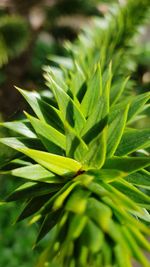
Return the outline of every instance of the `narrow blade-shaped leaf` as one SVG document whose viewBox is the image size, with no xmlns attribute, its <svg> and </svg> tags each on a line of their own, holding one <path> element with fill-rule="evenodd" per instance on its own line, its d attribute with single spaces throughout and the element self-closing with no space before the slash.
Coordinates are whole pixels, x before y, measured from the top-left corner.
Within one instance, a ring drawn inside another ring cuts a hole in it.
<svg viewBox="0 0 150 267">
<path fill-rule="evenodd" d="M 110 184 L 100 181 L 98 186 L 102 188 L 101 191 L 103 190 L 104 191 L 106 196 L 109 196 L 116 205 L 118 204 L 118 200 L 120 204 L 120 208 L 122 206 L 124 208 L 128 210 L 132 210 L 139 211 L 140 213 L 141 209 L 133 200 L 132 200 L 127 196 L 121 192 L 116 188 L 114 187 Z M 95 189 L 95 191 L 98 195 L 99 193 L 99 191 Z"/>
<path fill-rule="evenodd" d="M 132 267 L 131 263 L 130 254 L 127 250 L 125 252 L 125 248 L 119 244 L 117 244 L 114 249 L 116 259 L 119 264 L 120 267 Z"/>
<path fill-rule="evenodd" d="M 28 182 L 19 187 L 9 195 L 6 199 L 6 201 L 15 201 L 21 199 L 25 199 L 32 198 L 38 196 L 44 195 L 55 192 L 61 188 L 61 186 L 56 184 L 55 184 L 48 186 L 47 184 L 43 183 L 36 183 Z"/>
<path fill-rule="evenodd" d="M 127 182 L 123 180 L 119 180 L 121 181 L 115 181 L 111 183 L 112 185 L 120 191 L 122 192 L 126 195 L 130 197 L 130 199 L 131 199 L 137 203 L 142 205 L 142 206 L 146 208 L 150 208 L 150 197 L 145 194 L 134 186 Z"/>
<path fill-rule="evenodd" d="M 70 158 L 65 157 L 49 153 L 41 151 L 30 149 L 24 148 L 20 148 L 19 151 L 30 157 L 38 163 L 49 170 L 59 175 L 73 175 L 79 171 L 81 169 L 82 165 L 78 162 Z"/>
<path fill-rule="evenodd" d="M 120 113 L 118 113 L 115 119 L 111 121 L 109 121 L 108 128 L 107 145 L 107 157 L 112 157 L 114 154 L 116 150 L 118 145 L 119 145 L 126 123 L 127 117 L 129 106 L 128 104 L 125 109 L 122 109 Z"/>
<path fill-rule="evenodd" d="M 65 123 L 66 137 L 66 156 L 73 158 L 81 162 L 82 162 L 83 158 L 85 154 L 88 150 L 88 147 L 78 133 L 67 123 Z"/>
<path fill-rule="evenodd" d="M 138 150 L 138 149 L 142 148 L 142 149 L 146 148 L 150 146 L 150 130 L 149 128 L 147 129 L 138 130 L 134 129 L 127 129 L 124 133 L 122 137 L 121 141 L 117 149 L 116 154 L 117 155 L 119 156 L 123 156 Z"/>
<path fill-rule="evenodd" d="M 18 218 L 17 217 L 17 222 L 21 221 L 34 214 L 47 202 L 52 195 L 53 194 L 45 194 L 47 195 L 39 196 L 35 197 L 30 200 L 29 201 L 25 206 L 22 211 Z"/>
<path fill-rule="evenodd" d="M 141 263 L 143 267 L 149 267 L 149 264 L 147 259 L 146 258 L 146 257 L 139 247 L 135 240 L 133 236 L 128 229 L 123 226 L 122 227 L 122 231 L 125 238 L 127 242 L 128 243 L 131 250 L 132 251 L 135 258 L 136 259 Z"/>
<path fill-rule="evenodd" d="M 52 76 L 49 75 L 49 80 L 51 88 L 54 94 L 59 106 L 59 108 L 63 117 L 63 121 L 65 122 L 65 120 L 74 128 L 75 128 L 77 132 L 81 132 L 79 131 L 83 128 L 85 121 L 85 119 L 83 115 L 78 108 L 75 103 L 63 89 L 53 80 Z"/>
<path fill-rule="evenodd" d="M 66 189 L 64 192 L 57 197 L 54 203 L 53 208 L 55 210 L 60 208 L 60 206 L 61 208 L 65 200 L 70 194 L 73 190 L 79 183 L 79 181 L 77 181 L 73 183 L 67 188 Z"/>
<path fill-rule="evenodd" d="M 76 60 L 74 63 L 74 69 L 71 73 L 70 71 L 70 75 L 71 79 L 70 78 L 68 85 L 70 89 L 71 87 L 71 91 L 73 92 L 73 95 L 77 95 L 79 91 L 80 88 L 85 81 L 85 75 L 81 67 L 77 62 Z"/>
<path fill-rule="evenodd" d="M 131 234 L 132 235 L 134 236 L 137 242 L 141 247 L 142 245 L 142 248 L 150 252 L 150 244 L 146 238 L 142 235 L 140 231 L 138 231 L 138 229 L 134 227 L 132 226 L 134 225 L 130 225 L 129 230 Z"/>
<path fill-rule="evenodd" d="M 48 151 L 52 152 L 50 151 L 51 147 L 51 142 L 52 142 L 61 148 L 65 150 L 66 146 L 66 139 L 64 135 L 51 126 L 44 122 L 40 120 L 33 117 L 26 113 L 27 116 L 32 125 L 39 136 L 43 141 L 44 145 L 46 142 L 46 146 L 48 150 Z M 49 143 L 48 141 L 50 141 L 50 145 Z"/>
<path fill-rule="evenodd" d="M 37 238 L 35 244 L 37 244 L 49 231 L 50 233 L 50 231 L 56 224 L 61 214 L 60 215 L 60 210 L 56 211 L 54 211 L 50 212 L 47 216 L 46 214 L 46 217 L 42 225 Z"/>
<path fill-rule="evenodd" d="M 127 83 L 129 79 L 129 77 L 127 77 L 122 83 L 122 78 L 120 82 L 119 80 L 117 84 L 117 82 L 113 84 L 110 92 L 110 97 L 111 105 L 116 105 L 114 104 L 118 101 L 122 94 L 125 89 Z"/>
<path fill-rule="evenodd" d="M 12 137 L 7 137 L 9 138 L 5 137 L 7 138 L 0 138 L 0 143 L 4 143 L 3 144 L 8 146 L 14 149 L 18 150 L 22 148 L 34 148 L 38 147 L 39 149 L 43 149 L 43 146 L 41 142 L 40 141 L 40 140 L 34 138 L 32 139 L 33 138 L 17 137 L 18 138 Z"/>
<path fill-rule="evenodd" d="M 103 97 L 101 97 L 97 106 L 95 106 L 95 108 L 93 112 L 88 118 L 82 130 L 81 131 L 81 135 L 83 139 L 86 143 L 90 143 L 88 142 L 90 141 L 100 133 L 100 127 L 101 125 L 101 129 L 106 124 L 108 115 L 107 108 L 107 100 Z"/>
<path fill-rule="evenodd" d="M 1 126 L 5 127 L 18 133 L 26 137 L 31 138 L 37 138 L 36 134 L 31 130 L 31 126 L 29 124 L 29 122 L 28 122 L 24 120 L 25 121 L 21 121 L 5 122 L 1 122 L 0 125 Z"/>
<path fill-rule="evenodd" d="M 87 90 L 82 101 L 81 106 L 82 111 L 85 117 L 87 117 L 92 113 L 100 99 L 100 97 L 102 94 L 102 77 L 101 72 L 100 65 L 98 65 L 94 73 L 94 74 L 91 79 L 88 83 L 87 88 Z"/>
<path fill-rule="evenodd" d="M 68 69 L 72 69 L 73 65 L 73 62 L 71 58 L 67 57 L 52 55 L 48 57 L 49 60 L 59 65 L 60 66 L 62 66 Z"/>
<path fill-rule="evenodd" d="M 128 117 L 127 121 L 128 120 L 129 123 L 138 113 L 142 112 L 142 111 L 144 108 L 145 103 L 150 99 L 150 94 L 149 92 L 147 93 L 142 94 L 135 96 L 137 97 L 134 97 L 129 109 Z"/>
<path fill-rule="evenodd" d="M 106 153 L 106 141 L 107 129 L 107 125 L 97 137 L 93 139 L 89 145 L 89 150 L 85 156 L 84 159 L 83 163 L 86 168 L 91 169 L 95 168 L 100 169 L 103 165 L 105 161 Z"/>
<path fill-rule="evenodd" d="M 148 189 L 150 189 L 150 174 L 149 172 L 145 170 L 142 170 L 134 173 L 132 173 L 126 177 L 126 181 L 128 181 L 128 182 L 141 187 Z"/>
<path fill-rule="evenodd" d="M 107 159 L 103 167 L 105 169 L 116 169 L 124 172 L 131 173 L 136 172 L 136 171 L 144 168 L 150 165 L 150 158 L 148 157 L 112 157 L 111 159 Z"/>
<path fill-rule="evenodd" d="M 40 95 L 36 92 L 30 92 L 17 88 L 29 104 L 39 119 L 48 123 L 58 130 L 64 131 L 62 121 L 60 118 L 60 114 L 59 110 L 42 100 Z"/>
<path fill-rule="evenodd" d="M 124 177 L 128 176 L 128 173 L 127 173 L 113 169 L 102 169 L 98 170 L 90 170 L 86 172 L 91 175 L 92 175 L 99 180 L 101 180 L 105 182 L 109 183 L 115 180 L 117 180 Z"/>
<path fill-rule="evenodd" d="M 6 173 L 7 173 L 14 176 L 26 179 L 35 181 L 39 181 L 49 183 L 61 183 L 62 181 L 62 179 L 49 171 L 41 166 L 42 165 L 36 164 L 35 165 L 27 166 L 28 167 L 23 167 L 11 170 L 12 171 L 6 171 Z"/>
</svg>

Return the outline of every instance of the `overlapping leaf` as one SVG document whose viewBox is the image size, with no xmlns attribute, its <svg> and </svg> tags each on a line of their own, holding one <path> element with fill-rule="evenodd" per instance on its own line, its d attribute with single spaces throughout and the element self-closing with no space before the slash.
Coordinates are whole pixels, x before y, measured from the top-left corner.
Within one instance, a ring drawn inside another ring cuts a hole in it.
<svg viewBox="0 0 150 267">
<path fill-rule="evenodd" d="M 149 263 L 142 250 L 150 251 L 150 247 L 144 235 L 150 235 L 149 228 L 143 222 L 150 223 L 150 218 L 145 208 L 150 208 L 150 198 L 143 189 L 150 189 L 150 177 L 149 173 L 150 159 L 147 151 L 142 157 L 137 154 L 139 150 L 150 148 L 150 132 L 149 128 L 141 130 L 133 128 L 133 123 L 144 110 L 150 97 L 149 93 L 134 96 L 130 96 L 127 90 L 128 86 L 127 69 L 123 61 L 126 42 L 133 33 L 128 25 L 133 24 L 133 14 L 137 12 L 137 17 L 143 19 L 142 9 L 145 13 L 148 1 L 130 1 L 118 9 L 117 14 L 108 17 L 105 23 L 101 19 L 95 23 L 95 29 L 86 29 L 77 42 L 70 49 L 73 56 L 65 61 L 59 58 L 52 58 L 57 64 L 57 69 L 46 68 L 46 76 L 47 84 L 55 97 L 56 103 L 52 101 L 47 102 L 40 94 L 19 89 L 20 92 L 29 104 L 37 117 L 26 114 L 27 120 L 5 123 L 1 125 L 13 131 L 17 136 L 0 139 L 0 142 L 18 151 L 19 155 L 18 159 L 11 160 L 8 165 L 4 164 L 0 174 L 19 178 L 25 183 L 8 196 L 7 201 L 25 200 L 24 208 L 17 220 L 19 221 L 31 216 L 31 223 L 38 221 L 40 228 L 36 244 L 50 231 L 52 236 L 50 245 L 44 253 L 38 266 L 43 267 L 50 262 L 50 266 L 70 267 L 79 266 L 86 267 L 90 266 L 99 267 L 111 266 L 116 267 L 132 267 L 132 257 L 144 267 L 148 267 Z M 139 24 L 139 20 L 135 23 Z"/>
</svg>

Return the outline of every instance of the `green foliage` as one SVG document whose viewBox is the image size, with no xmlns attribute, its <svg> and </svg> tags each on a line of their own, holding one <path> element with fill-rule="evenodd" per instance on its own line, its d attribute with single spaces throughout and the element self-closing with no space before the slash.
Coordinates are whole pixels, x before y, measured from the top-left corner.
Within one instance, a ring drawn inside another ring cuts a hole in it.
<svg viewBox="0 0 150 267">
<path fill-rule="evenodd" d="M 135 122 L 145 110 L 150 97 L 150 93 L 145 93 L 133 96 L 126 94 L 127 80 L 126 75 L 129 69 L 119 57 L 126 51 L 126 47 L 137 26 L 142 22 L 148 5 L 148 1 L 136 1 L 129 0 L 125 6 L 119 7 L 117 13 L 106 19 L 106 27 L 101 31 L 97 26 L 87 31 L 79 37 L 78 43 L 70 47 L 71 57 L 65 60 L 57 58 L 58 67 L 46 68 L 45 78 L 48 86 L 53 94 L 55 101 L 48 101 L 40 94 L 19 89 L 21 93 L 33 110 L 34 115 L 25 114 L 27 119 L 18 122 L 2 123 L 1 126 L 10 129 L 14 132 L 14 137 L 5 137 L 0 139 L 1 143 L 17 151 L 18 155 L 14 160 L 10 160 L 1 167 L 0 175 L 18 178 L 23 182 L 6 198 L 6 202 L 20 200 L 24 201 L 24 208 L 16 221 L 20 221 L 31 216 L 30 224 L 37 222 L 39 226 L 39 232 L 34 246 L 50 232 L 50 241 L 40 258 L 37 267 L 51 266 L 64 267 L 108 267 L 131 267 L 133 258 L 144 267 L 149 267 L 149 263 L 143 251 L 150 251 L 150 245 L 146 238 L 150 233 L 148 226 L 150 222 L 150 216 L 146 209 L 150 210 L 150 196 L 143 189 L 150 189 L 149 174 L 150 158 L 147 150 L 150 146 L 150 129 L 137 130 Z M 129 54 L 127 48 L 127 58 L 122 57 L 126 61 Z M 137 155 L 142 150 L 144 154 Z M 133 22 L 135 27 L 130 27 Z M 117 78 L 119 76 L 119 87 Z"/>
<path fill-rule="evenodd" d="M 3 266 L 9 266 L 14 267 L 18 266 L 27 267 L 31 267 L 35 265 L 37 256 L 38 254 L 33 255 L 33 253 L 31 249 L 33 243 L 36 236 L 36 230 L 35 226 L 33 226 L 29 228 L 25 222 L 20 223 L 20 225 L 16 225 L 12 227 L 10 227 L 10 225 L 15 222 L 14 221 L 18 213 L 15 203 L 11 203 L 10 205 L 1 207 L 0 210 L 0 215 L 1 219 L 0 224 L 0 228 L 4 230 L 0 232 L 0 245 L 1 255 L 0 264 Z M 3 184 L 1 180 L 1 184 L 4 188 L 4 182 Z M 12 187 L 13 186 L 10 187 L 9 185 L 9 191 Z M 7 182 L 7 187 L 8 185 L 8 180 Z M 24 231 L 21 230 L 24 229 Z"/>
<path fill-rule="evenodd" d="M 28 43 L 29 37 L 29 31 L 28 26 L 25 20 L 22 18 L 18 16 L 9 16 L 5 15 L 0 17 L 0 67 L 4 64 L 8 62 L 9 58 L 12 58 L 19 55 L 26 47 Z"/>
<path fill-rule="evenodd" d="M 114 95 L 117 97 L 121 90 L 120 89 L 121 85 L 123 86 L 122 80 L 119 76 L 128 76 L 135 68 L 136 63 L 133 56 L 137 40 L 132 38 L 137 35 L 137 29 L 149 16 L 149 10 L 148 8 L 149 4 L 149 0 L 141 1 L 128 0 L 126 5 L 110 5 L 110 12 L 106 13 L 105 18 L 96 18 L 93 21 L 93 27 L 89 28 L 89 27 L 83 29 L 84 33 L 79 35 L 77 42 L 73 45 L 68 42 L 66 46 L 75 59 L 76 61 L 76 66 L 80 66 L 84 71 L 86 77 L 90 75 L 91 71 L 94 67 L 100 60 L 101 64 L 101 68 L 104 73 L 111 59 L 113 62 L 112 69 L 113 67 L 113 80 L 114 82 L 113 89 L 110 96 L 111 101 L 114 101 Z M 125 94 L 130 94 L 133 83 L 127 83 Z M 121 64 L 120 63 L 120 58 L 122 59 Z"/>
<path fill-rule="evenodd" d="M 59 2 L 56 1 L 56 2 L 53 7 L 48 10 L 48 15 L 50 18 L 51 19 L 56 19 L 60 16 L 68 14 L 76 14 L 95 15 L 100 15 L 100 13 L 97 7 L 96 8 L 96 3 L 97 5 L 99 1 L 97 0 L 89 0 L 88 2 L 81 0 L 72 0 L 72 2 L 71 2 L 68 0 L 64 0 Z"/>
</svg>

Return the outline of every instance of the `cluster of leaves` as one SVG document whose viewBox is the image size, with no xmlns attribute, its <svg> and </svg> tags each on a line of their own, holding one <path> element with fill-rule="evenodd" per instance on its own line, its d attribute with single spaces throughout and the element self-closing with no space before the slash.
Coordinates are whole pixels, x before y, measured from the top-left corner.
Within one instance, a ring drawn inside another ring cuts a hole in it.
<svg viewBox="0 0 150 267">
<path fill-rule="evenodd" d="M 100 61 L 101 63 L 102 72 L 104 72 L 108 65 L 111 60 L 113 61 L 113 71 L 115 87 L 114 91 L 119 90 L 120 86 L 120 76 L 126 76 L 131 74 L 135 67 L 135 61 L 133 55 L 135 48 L 137 40 L 132 38 L 136 35 L 138 27 L 148 18 L 150 13 L 148 8 L 149 4 L 148 0 L 143 1 L 139 1 L 130 0 L 127 5 L 123 6 L 121 9 L 119 5 L 114 5 L 110 6 L 110 12 L 106 13 L 105 19 L 101 18 L 96 18 L 94 22 L 94 26 L 90 28 L 84 28 L 84 34 L 80 34 L 79 38 L 75 44 L 67 44 L 67 48 L 71 50 L 70 53 L 72 54 L 76 61 L 87 74 L 89 75 L 91 71 L 95 64 Z M 122 61 L 120 65 L 120 57 Z"/>
<path fill-rule="evenodd" d="M 47 6 L 44 1 L 28 1 L 23 4 L 20 0 L 18 1 L 11 1 L 6 4 L 6 11 L 0 10 L 0 67 L 9 62 L 8 60 L 19 55 L 19 54 L 30 46 L 30 40 L 33 39 L 31 35 L 29 39 L 29 34 L 33 33 L 32 26 L 29 19 L 23 15 L 31 16 L 30 13 L 33 10 L 31 9 L 41 2 L 43 3 L 43 12 L 45 12 L 45 16 L 48 21 L 43 21 L 42 29 L 46 30 L 47 32 L 52 30 L 53 32 L 56 24 L 56 20 L 54 23 L 55 18 L 57 21 L 60 16 L 64 16 L 68 14 L 73 14 L 77 13 L 89 15 L 101 15 L 96 6 L 97 1 L 89 1 L 88 6 L 85 1 L 75 0 L 71 2 L 71 5 L 69 0 L 64 0 L 59 2 L 55 1 L 52 5 L 51 3 Z M 95 10 L 95 13 L 89 14 L 91 9 Z M 11 15 L 7 13 L 7 7 L 10 11 Z"/>
<path fill-rule="evenodd" d="M 13 202 L 8 205 L 0 206 L 0 249 L 1 253 L 0 264 L 2 266 L 9 266 L 14 267 L 18 266 L 27 267 L 32 267 L 36 264 L 37 257 L 42 248 L 40 245 L 38 249 L 34 254 L 31 248 L 35 240 L 37 231 L 36 225 L 29 227 L 25 220 L 19 224 L 14 224 L 15 219 L 18 215 L 18 211 L 22 209 L 22 203 L 17 203 Z M 0 176 L 0 184 L 1 190 L 0 194 L 2 199 L 10 192 L 20 185 L 22 181 L 14 181 L 14 179 L 6 179 L 6 176 Z M 0 165 L 4 165 L 5 159 L 7 162 L 8 155 L 13 158 L 15 151 L 10 148 L 0 144 Z M 9 134 L 9 130 L 1 128 L 0 135 L 1 138 Z M 12 225 L 13 223 L 13 227 L 9 227 Z"/>
<path fill-rule="evenodd" d="M 147 211 L 150 207 L 150 197 L 143 191 L 150 188 L 150 174 L 148 170 L 150 163 L 150 158 L 147 150 L 150 146 L 150 128 L 140 130 L 135 128 L 135 123 L 144 110 L 148 107 L 147 103 L 150 98 L 150 92 L 134 96 L 125 94 L 128 78 L 122 76 L 123 69 L 127 69 L 118 56 L 121 50 L 125 51 L 126 43 L 133 33 L 129 26 L 131 21 L 139 25 L 138 19 L 143 17 L 148 5 L 148 1 L 135 1 L 129 0 L 125 6 L 119 8 L 118 13 L 109 20 L 109 27 L 100 34 L 99 27 L 95 27 L 89 32 L 81 35 L 77 44 L 70 47 L 71 57 L 67 59 L 52 58 L 58 65 L 54 68 L 46 68 L 45 78 L 48 86 L 52 91 L 54 98 L 48 98 L 37 93 L 18 89 L 31 107 L 35 116 L 25 113 L 26 119 L 18 121 L 2 123 L 2 126 L 14 131 L 14 137 L 1 138 L 0 142 L 17 151 L 13 159 L 8 158 L 1 167 L 1 175 L 23 179 L 24 183 L 8 196 L 6 200 L 10 201 L 25 200 L 24 208 L 16 221 L 20 221 L 28 217 L 32 216 L 30 223 L 38 222 L 40 229 L 36 244 L 50 231 L 50 243 L 40 259 L 38 267 L 43 267 L 50 262 L 50 266 L 65 267 L 105 266 L 117 267 L 132 266 L 132 259 L 136 260 L 144 267 L 149 267 L 149 263 L 143 251 L 150 251 L 150 245 L 144 235 L 149 235 L 150 231 L 147 225 L 150 221 L 150 217 Z M 120 21 L 123 21 L 119 30 L 114 29 L 114 25 L 120 26 Z M 137 20 L 133 15 L 138 9 Z M 120 80 L 119 86 L 116 80 L 119 74 Z M 123 67 L 117 68 L 122 63 Z M 112 59 L 112 64 L 108 63 Z"/>
<path fill-rule="evenodd" d="M 28 1 L 12 0 L 2 1 L 0 4 L 0 83 L 1 89 L 0 112 L 5 119 L 12 116 L 12 112 L 14 114 L 19 97 L 14 89 L 11 88 L 11 84 L 18 84 L 31 89 L 36 88 L 45 89 L 41 69 L 43 65 L 48 64 L 47 56 L 54 53 L 61 55 L 65 55 L 64 49 L 62 49 L 62 42 L 67 39 L 74 40 L 77 36 L 81 24 L 93 14 L 98 15 L 102 14 L 97 10 L 97 1 L 91 0 L 87 6 L 87 1 L 73 0 L 74 1 L 63 0 L 59 1 L 43 0 L 32 0 Z M 78 21 L 78 27 L 71 22 L 71 17 L 74 21 Z M 79 14 L 80 18 L 75 20 L 75 17 Z M 90 14 L 89 9 L 95 10 Z M 67 15 L 67 22 L 63 23 Z M 69 12 L 72 15 L 69 17 Z"/>
</svg>

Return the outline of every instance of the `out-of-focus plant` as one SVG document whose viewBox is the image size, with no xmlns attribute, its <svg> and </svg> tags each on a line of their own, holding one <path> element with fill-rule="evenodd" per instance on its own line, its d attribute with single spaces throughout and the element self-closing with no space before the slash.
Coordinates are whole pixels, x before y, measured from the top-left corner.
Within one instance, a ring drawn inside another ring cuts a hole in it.
<svg viewBox="0 0 150 267">
<path fill-rule="evenodd" d="M 62 43 L 67 39 L 74 40 L 76 37 L 81 25 L 93 15 L 100 15 L 102 14 L 98 7 L 98 1 L 81 1 L 77 0 L 71 1 L 66 0 L 56 1 L 46 0 L 31 1 L 9 0 L 5 1 L 1 0 L 0 3 L 0 88 L 1 93 L 0 106 L 0 112 L 7 117 L 13 117 L 12 113 L 14 113 L 18 108 L 18 101 L 22 102 L 15 90 L 12 88 L 11 84 L 25 85 L 23 87 L 33 88 L 37 88 L 40 90 L 45 89 L 41 69 L 43 65 L 48 64 L 46 59 L 49 54 L 65 55 L 64 49 L 62 49 Z M 78 25 L 73 22 L 77 21 Z"/>
<path fill-rule="evenodd" d="M 97 20 L 92 28 L 86 29 L 75 44 L 68 44 L 68 50 L 70 54 L 69 58 L 50 57 L 51 61 L 55 62 L 55 66 L 45 68 L 46 83 L 52 92 L 48 95 L 18 89 L 32 109 L 31 114 L 25 113 L 25 118 L 17 121 L 1 123 L 2 128 L 10 129 L 14 133 L 13 137 L 5 137 L 0 139 L 1 143 L 15 150 L 17 155 L 12 159 L 7 159 L 1 167 L 1 175 L 18 178 L 23 183 L 6 198 L 6 202 L 24 200 L 24 207 L 17 220 L 19 222 L 31 216 L 29 224 L 36 223 L 40 227 L 35 246 L 49 233 L 50 240 L 38 263 L 38 267 L 50 266 L 65 267 L 104 267 L 108 266 L 115 267 L 133 266 L 134 259 L 144 267 L 149 267 L 149 262 L 143 251 L 150 251 L 150 245 L 146 238 L 150 233 L 149 227 L 150 217 L 148 211 L 150 207 L 150 198 L 145 190 L 150 190 L 150 175 L 149 171 L 150 161 L 149 153 L 150 143 L 150 128 L 145 128 L 141 130 L 135 126 L 147 108 L 150 97 L 150 93 L 132 94 L 132 84 L 126 85 L 129 79 L 128 74 L 132 73 L 129 63 L 131 52 L 129 45 L 134 34 L 138 27 L 145 19 L 148 13 L 149 1 L 138 1 L 128 0 L 126 4 L 117 6 L 116 10 L 104 20 Z"/>
<path fill-rule="evenodd" d="M 7 15 L 3 16 L 0 16 L 0 67 L 4 64 L 8 63 L 8 60 L 19 55 L 27 46 L 29 38 L 29 34 L 28 27 L 26 22 L 23 18 L 16 16 L 12 16 L 10 17 Z"/>
<path fill-rule="evenodd" d="M 91 70 L 96 63 L 100 60 L 101 64 L 102 72 L 106 72 L 104 71 L 111 59 L 113 62 L 113 70 L 115 83 L 117 87 L 117 80 L 119 83 L 119 77 L 123 75 L 128 75 L 135 70 L 137 63 L 137 59 L 134 58 L 134 52 L 137 40 L 137 29 L 144 21 L 148 19 L 150 14 L 148 10 L 148 1 L 129 1 L 127 6 L 122 4 L 123 8 L 118 5 L 114 5 L 110 6 L 110 12 L 106 13 L 105 18 L 95 19 L 93 27 L 84 28 L 84 34 L 79 35 L 79 40 L 73 45 L 68 43 L 68 51 L 71 47 L 71 52 L 75 58 L 77 63 L 83 68 L 88 76 Z M 120 57 L 122 61 L 120 65 Z M 58 56 L 57 61 L 58 63 Z"/>
</svg>

